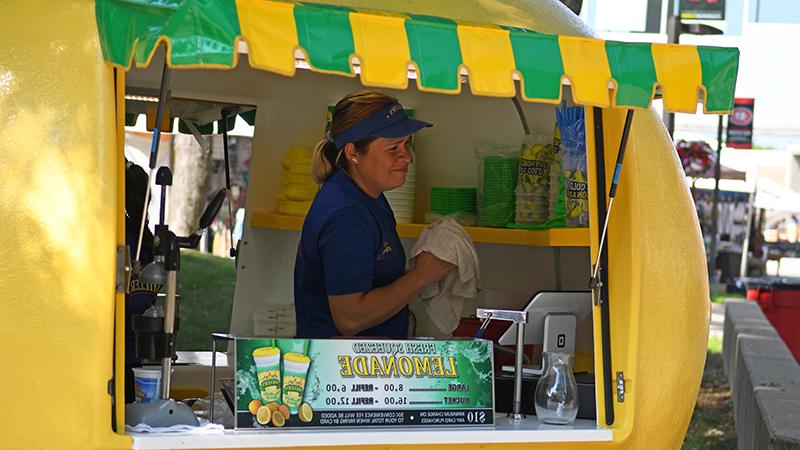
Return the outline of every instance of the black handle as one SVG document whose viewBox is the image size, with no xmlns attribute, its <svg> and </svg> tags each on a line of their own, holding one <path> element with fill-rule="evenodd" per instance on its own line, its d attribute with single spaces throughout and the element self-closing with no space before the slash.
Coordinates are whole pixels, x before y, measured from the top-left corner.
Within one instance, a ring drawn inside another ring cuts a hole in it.
<svg viewBox="0 0 800 450">
<path fill-rule="evenodd" d="M 160 137 L 160 128 L 166 104 L 168 100 L 168 89 L 171 72 L 165 60 L 162 72 L 158 103 L 152 143 L 149 164 L 149 168 L 152 169 L 156 167 Z"/>
<path fill-rule="evenodd" d="M 226 189 L 221 188 L 214 196 L 204 211 L 199 220 L 199 229 L 204 229 L 209 227 L 221 208 L 225 199 L 226 193 Z"/>
<path fill-rule="evenodd" d="M 161 167 L 157 172 L 155 181 L 157 185 L 161 186 L 160 195 L 159 225 L 165 225 L 166 196 L 167 192 L 167 186 L 172 186 L 172 174 L 170 169 L 166 167 Z"/>
<path fill-rule="evenodd" d="M 624 125 L 623 132 L 618 153 L 611 186 L 609 193 L 609 198 L 614 198 L 615 196 L 620 177 L 630 131 L 634 111 L 630 108 L 626 113 L 626 117 Z"/>
</svg>

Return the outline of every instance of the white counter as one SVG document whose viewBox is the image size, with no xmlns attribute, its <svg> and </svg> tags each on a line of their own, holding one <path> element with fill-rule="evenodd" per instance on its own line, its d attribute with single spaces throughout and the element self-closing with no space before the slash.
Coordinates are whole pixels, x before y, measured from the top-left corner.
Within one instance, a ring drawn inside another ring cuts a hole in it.
<svg viewBox="0 0 800 450">
<path fill-rule="evenodd" d="M 346 429 L 315 429 L 311 430 L 295 429 L 260 431 L 235 431 L 229 430 L 215 434 L 194 434 L 185 433 L 163 434 L 133 434 L 133 449 L 223 448 L 250 448 L 371 445 L 506 443 L 562 442 L 587 442 L 612 441 L 612 430 L 598 428 L 595 421 L 577 420 L 572 426 L 560 426 L 540 424 L 536 417 L 532 416 L 518 423 L 509 419 L 503 414 L 495 414 L 495 426 L 436 428 L 368 428 Z"/>
</svg>

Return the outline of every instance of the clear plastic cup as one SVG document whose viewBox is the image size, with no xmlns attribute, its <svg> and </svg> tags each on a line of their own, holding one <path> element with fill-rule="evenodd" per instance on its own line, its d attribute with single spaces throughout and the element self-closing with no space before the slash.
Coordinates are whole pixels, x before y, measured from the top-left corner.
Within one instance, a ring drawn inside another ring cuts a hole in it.
<svg viewBox="0 0 800 450">
<path fill-rule="evenodd" d="M 281 403 L 281 392 L 280 349 L 276 347 L 262 347 L 253 350 L 252 354 L 257 370 L 260 395 L 265 403 L 270 403 L 272 402 Z"/>
<path fill-rule="evenodd" d="M 284 402 L 289 408 L 290 414 L 295 415 L 298 411 L 300 405 L 303 401 L 307 374 L 310 364 L 310 358 L 304 355 L 296 353 L 285 353 L 283 363 L 283 398 Z"/>
</svg>

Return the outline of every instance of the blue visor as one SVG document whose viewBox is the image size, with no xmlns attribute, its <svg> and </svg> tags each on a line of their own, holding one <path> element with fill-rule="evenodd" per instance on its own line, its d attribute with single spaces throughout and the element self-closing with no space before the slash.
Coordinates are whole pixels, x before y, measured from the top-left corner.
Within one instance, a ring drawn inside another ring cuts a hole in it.
<svg viewBox="0 0 800 450">
<path fill-rule="evenodd" d="M 413 134 L 423 128 L 433 126 L 430 123 L 408 117 L 404 109 L 399 103 L 395 102 L 365 118 L 336 136 L 328 135 L 328 139 L 335 144 L 338 149 L 342 149 L 348 143 L 355 143 L 369 137 L 397 138 Z"/>
</svg>

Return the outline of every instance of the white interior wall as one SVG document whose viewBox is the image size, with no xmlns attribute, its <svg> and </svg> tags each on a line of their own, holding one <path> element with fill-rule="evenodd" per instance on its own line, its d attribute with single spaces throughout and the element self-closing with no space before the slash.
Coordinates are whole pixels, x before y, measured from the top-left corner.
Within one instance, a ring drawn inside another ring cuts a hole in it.
<svg viewBox="0 0 800 450">
<path fill-rule="evenodd" d="M 172 96 L 257 105 L 257 113 L 247 203 L 247 217 L 239 259 L 231 333 L 252 334 L 252 319 L 267 303 L 291 303 L 294 259 L 300 232 L 250 228 L 250 217 L 254 211 L 274 211 L 282 174 L 279 159 L 290 146 L 298 145 L 310 148 L 323 136 L 326 108 L 347 93 L 364 89 L 358 79 L 318 74 L 300 69 L 293 79 L 249 68 L 243 59 L 236 69 L 228 71 L 174 71 L 171 83 Z M 418 91 L 412 83 L 406 91 L 386 90 L 407 107 L 414 108 L 417 117 L 435 123 L 434 128 L 422 131 L 416 136 L 417 178 L 415 214 L 418 222 L 429 206 L 429 192 L 432 185 L 455 186 L 476 186 L 478 178 L 478 161 L 475 150 L 480 144 L 504 142 L 518 143 L 523 135 L 522 125 L 511 102 L 508 98 L 472 97 L 467 84 L 460 95 L 427 94 Z M 478 244 L 484 293 L 465 307 L 465 312 L 474 311 L 475 306 L 489 304 L 500 307 L 520 306 L 536 291 L 556 288 L 554 253 L 559 250 L 561 257 L 561 288 L 574 290 L 585 289 L 589 273 L 588 248 L 541 248 L 486 244 Z M 525 103 L 523 107 L 532 132 L 551 136 L 555 119 L 552 105 Z M 161 61 L 157 57 L 148 69 L 130 71 L 127 85 L 155 88 L 159 85 Z M 421 312 L 419 305 L 412 304 L 419 321 L 417 335 L 439 335 L 437 331 Z M 403 240 L 408 253 L 414 240 Z"/>
</svg>

